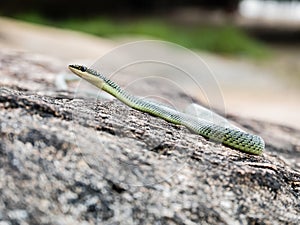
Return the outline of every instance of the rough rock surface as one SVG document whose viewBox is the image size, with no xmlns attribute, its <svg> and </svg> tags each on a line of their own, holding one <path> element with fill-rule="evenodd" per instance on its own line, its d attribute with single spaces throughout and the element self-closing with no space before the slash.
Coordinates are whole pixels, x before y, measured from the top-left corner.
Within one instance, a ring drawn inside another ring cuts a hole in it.
<svg viewBox="0 0 300 225">
<path fill-rule="evenodd" d="M 198 135 L 190 133 L 186 128 L 168 123 L 158 118 L 133 110 L 115 100 L 100 100 L 77 98 L 70 92 L 56 90 L 54 83 L 55 76 L 63 68 L 54 61 L 29 54 L 12 52 L 0 52 L 0 137 L 0 224 L 171 224 L 300 224 L 300 131 L 287 127 L 230 116 L 245 128 L 262 136 L 266 142 L 266 150 L 262 156 L 249 155 L 209 141 Z"/>
</svg>

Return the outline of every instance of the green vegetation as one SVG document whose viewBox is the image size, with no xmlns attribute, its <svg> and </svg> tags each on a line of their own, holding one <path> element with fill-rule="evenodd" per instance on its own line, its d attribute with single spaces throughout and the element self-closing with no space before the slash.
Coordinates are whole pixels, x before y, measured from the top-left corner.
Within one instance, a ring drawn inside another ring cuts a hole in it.
<svg viewBox="0 0 300 225">
<path fill-rule="evenodd" d="M 199 27 L 195 26 L 186 27 L 186 26 L 173 24 L 154 19 L 150 19 L 128 20 L 126 21 L 103 18 L 80 19 L 78 18 L 54 21 L 45 18 L 36 14 L 27 14 L 17 16 L 16 18 L 31 22 L 49 25 L 67 29 L 71 29 L 88 33 L 99 36 L 110 38 L 127 35 L 141 35 L 159 39 L 176 43 L 188 48 L 205 50 L 225 54 L 247 56 L 255 58 L 261 58 L 268 55 L 268 50 L 266 46 L 248 36 L 240 30 L 232 26 L 220 26 L 216 27 L 212 26 L 203 26 Z"/>
</svg>

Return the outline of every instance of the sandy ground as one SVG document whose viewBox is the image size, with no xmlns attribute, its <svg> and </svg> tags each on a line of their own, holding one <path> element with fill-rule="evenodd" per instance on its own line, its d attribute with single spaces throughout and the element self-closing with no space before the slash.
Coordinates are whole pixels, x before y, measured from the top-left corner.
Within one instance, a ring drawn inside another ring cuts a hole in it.
<svg viewBox="0 0 300 225">
<path fill-rule="evenodd" d="M 217 82 L 222 99 L 226 112 L 237 114 L 241 116 L 273 122 L 300 128 L 300 88 L 293 82 L 277 74 L 278 66 L 272 67 L 251 62 L 249 60 L 225 57 L 208 53 L 198 52 L 196 54 L 202 58 L 212 71 Z M 71 62 L 85 63 L 90 65 L 98 58 L 106 54 L 124 42 L 124 39 L 120 40 L 110 40 L 96 37 L 76 32 L 57 29 L 29 24 L 3 18 L 0 18 L 0 48 L 3 50 L 15 50 L 26 51 L 38 54 L 42 54 L 56 59 L 61 63 L 66 65 Z M 136 53 L 128 51 L 125 55 L 118 55 L 109 62 L 112 64 L 120 64 L 124 58 L 129 58 Z M 181 62 L 188 61 L 188 58 L 179 53 L 174 53 L 166 57 L 175 58 Z M 193 89 L 193 95 L 200 98 L 202 95 Z M 162 49 L 152 49 L 153 53 Z M 159 69 L 151 71 L 153 73 L 158 73 Z M 135 40 L 126 38 L 126 41 Z"/>
</svg>

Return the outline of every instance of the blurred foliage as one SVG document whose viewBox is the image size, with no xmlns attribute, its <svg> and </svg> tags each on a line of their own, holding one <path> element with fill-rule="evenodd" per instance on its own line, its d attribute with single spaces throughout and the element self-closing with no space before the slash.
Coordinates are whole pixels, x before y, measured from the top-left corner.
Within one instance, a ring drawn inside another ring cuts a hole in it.
<svg viewBox="0 0 300 225">
<path fill-rule="evenodd" d="M 49 25 L 57 27 L 70 29 L 84 32 L 99 36 L 110 38 L 132 35 L 145 36 L 149 38 L 153 38 L 173 42 L 188 48 L 197 49 L 226 54 L 231 54 L 251 57 L 256 58 L 262 58 L 268 56 L 269 49 L 261 43 L 253 39 L 237 28 L 229 25 L 215 26 L 191 26 L 175 25 L 174 23 L 164 22 L 162 20 L 147 18 L 132 19 L 126 20 L 120 20 L 98 17 L 87 19 L 78 18 L 57 20 L 52 20 L 35 13 L 28 13 L 26 14 L 19 14 L 16 18 L 31 22 Z"/>
<path fill-rule="evenodd" d="M 183 7 L 195 8 L 216 9 L 227 11 L 235 11 L 237 8 L 240 0 L 209 0 L 211 1 L 203 0 L 126 0 L 117 1 L 107 0 L 84 0 L 86 1 L 78 0 L 25 0 L 0 0 L 0 11 L 8 16 L 18 13 L 26 13 L 32 11 L 38 12 L 50 18 L 82 17 L 102 15 L 110 16 L 119 15 L 131 15 L 131 16 L 160 13 L 168 13 L 173 10 Z"/>
</svg>

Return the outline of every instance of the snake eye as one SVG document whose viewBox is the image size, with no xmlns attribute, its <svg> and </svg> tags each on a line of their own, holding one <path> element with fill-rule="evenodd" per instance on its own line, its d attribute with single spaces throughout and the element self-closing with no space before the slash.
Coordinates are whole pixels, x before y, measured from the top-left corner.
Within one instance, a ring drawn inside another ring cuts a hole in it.
<svg viewBox="0 0 300 225">
<path fill-rule="evenodd" d="M 80 66 L 79 69 L 80 70 L 83 72 L 85 72 L 87 69 L 88 68 L 84 66 Z"/>
</svg>

